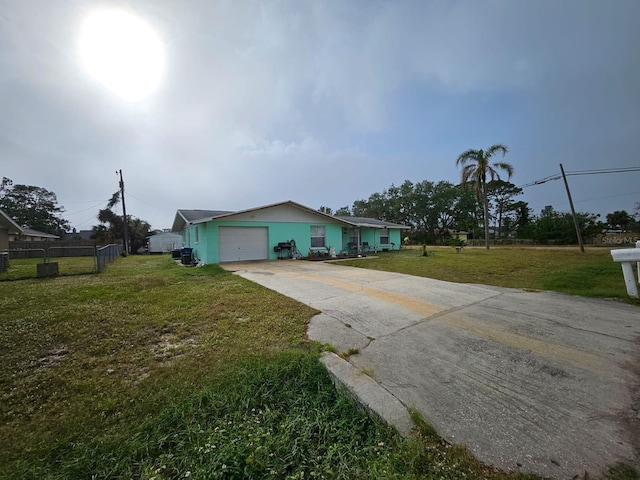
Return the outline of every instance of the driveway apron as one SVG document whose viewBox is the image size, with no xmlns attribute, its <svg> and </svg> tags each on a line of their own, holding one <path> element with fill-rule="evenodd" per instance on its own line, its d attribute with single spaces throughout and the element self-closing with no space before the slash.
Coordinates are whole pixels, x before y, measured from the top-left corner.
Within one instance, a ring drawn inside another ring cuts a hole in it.
<svg viewBox="0 0 640 480">
<path fill-rule="evenodd" d="M 224 265 L 228 270 L 322 311 L 309 324 L 308 335 L 312 340 L 333 345 L 339 353 L 354 348 L 360 351 L 348 358 L 360 375 L 367 375 L 405 406 L 417 409 L 442 437 L 453 443 L 463 444 L 482 461 L 503 469 L 521 471 L 566 480 L 587 472 L 598 475 L 617 462 L 640 466 L 640 308 L 615 301 L 584 298 L 560 294 L 445 282 L 431 279 L 316 262 L 287 260 L 274 262 L 238 263 Z"/>
</svg>

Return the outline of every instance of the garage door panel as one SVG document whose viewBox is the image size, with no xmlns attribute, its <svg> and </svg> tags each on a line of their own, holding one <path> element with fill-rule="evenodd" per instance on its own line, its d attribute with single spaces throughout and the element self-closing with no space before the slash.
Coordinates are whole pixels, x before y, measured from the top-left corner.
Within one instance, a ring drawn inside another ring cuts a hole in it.
<svg viewBox="0 0 640 480">
<path fill-rule="evenodd" d="M 268 227 L 219 227 L 219 262 L 226 262 L 256 260 L 263 260 L 268 258 Z"/>
</svg>

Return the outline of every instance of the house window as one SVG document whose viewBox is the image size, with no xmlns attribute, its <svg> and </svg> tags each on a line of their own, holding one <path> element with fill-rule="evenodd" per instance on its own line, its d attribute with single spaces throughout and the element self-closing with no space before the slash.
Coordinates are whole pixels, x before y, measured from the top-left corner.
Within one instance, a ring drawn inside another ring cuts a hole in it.
<svg viewBox="0 0 640 480">
<path fill-rule="evenodd" d="M 359 233 L 357 229 L 351 229 L 350 232 L 349 244 L 350 243 L 357 246 L 359 238 Z"/>
<path fill-rule="evenodd" d="M 380 243 L 381 245 L 385 245 L 389 244 L 389 233 L 388 229 L 381 229 L 380 232 Z"/>
<path fill-rule="evenodd" d="M 198 244 L 199 242 L 199 227 L 195 227 L 195 243 Z"/>
<path fill-rule="evenodd" d="M 326 226 L 311 226 L 311 248 L 322 248 L 326 246 Z"/>
</svg>

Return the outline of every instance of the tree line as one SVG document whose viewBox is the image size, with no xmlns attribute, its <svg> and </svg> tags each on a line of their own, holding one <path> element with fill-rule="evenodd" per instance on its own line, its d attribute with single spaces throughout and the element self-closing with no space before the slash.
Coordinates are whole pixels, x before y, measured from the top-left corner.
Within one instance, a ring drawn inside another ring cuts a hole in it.
<svg viewBox="0 0 640 480">
<path fill-rule="evenodd" d="M 374 193 L 367 199 L 356 200 L 351 207 L 345 206 L 333 212 L 327 207 L 320 207 L 320 211 L 341 216 L 369 217 L 410 226 L 409 238 L 415 242 L 431 244 L 446 243 L 454 232 L 467 231 L 473 239 L 484 239 L 487 250 L 491 239 L 498 242 L 510 239 L 525 239 L 542 244 L 578 244 L 572 213 L 558 212 L 548 205 L 538 215 L 534 214 L 528 203 L 517 198 L 523 193 L 522 189 L 509 181 L 514 172 L 513 166 L 503 161 L 492 162 L 493 157 L 501 153 L 503 158 L 508 150 L 504 144 L 495 144 L 486 149 L 469 149 L 458 156 L 455 164 L 461 168 L 461 182 L 457 185 L 447 181 L 434 182 L 426 180 L 416 183 L 407 180 L 400 186 L 392 185 L 381 192 Z M 600 233 L 605 229 L 616 229 L 636 232 L 640 231 L 640 223 L 631 215 L 622 209 L 606 215 L 606 224 L 599 219 L 599 215 L 588 212 L 575 213 L 582 235 L 588 238 Z M 500 172 L 507 173 L 507 181 L 500 178 Z M 636 208 L 636 217 L 640 217 L 640 202 Z"/>
<path fill-rule="evenodd" d="M 409 238 L 415 243 L 446 244 L 454 232 L 468 231 L 473 239 L 484 239 L 484 210 L 473 190 L 447 181 L 435 181 L 426 180 L 416 183 L 406 180 L 399 186 L 392 185 L 381 192 L 372 193 L 367 199 L 355 200 L 351 206 L 344 206 L 334 211 L 328 207 L 320 207 L 320 211 L 338 216 L 368 217 L 410 226 Z M 487 183 L 489 230 L 490 239 L 498 242 L 516 239 L 524 239 L 541 244 L 577 244 L 577 238 L 571 213 L 555 211 L 550 205 L 535 214 L 526 201 L 518 199 L 523 190 L 512 183 L 501 180 L 494 180 Z M 596 236 L 606 229 L 634 232 L 640 232 L 640 223 L 631 214 L 621 210 L 606 215 L 606 220 L 602 221 L 599 215 L 588 212 L 577 212 L 576 215 L 584 238 Z"/>
<path fill-rule="evenodd" d="M 0 209 L 13 219 L 18 225 L 63 238 L 70 230 L 70 223 L 62 216 L 66 209 L 59 205 L 56 194 L 44 188 L 38 186 L 15 184 L 11 179 L 3 177 L 0 187 Z M 97 216 L 98 224 L 92 226 L 91 238 L 104 244 L 122 241 L 124 230 L 124 220 L 122 216 L 116 213 L 115 209 L 120 202 L 120 192 L 115 192 L 104 208 L 99 210 Z M 127 229 L 131 251 L 135 252 L 146 244 L 146 237 L 151 233 L 151 226 L 148 222 L 127 214 Z"/>
</svg>

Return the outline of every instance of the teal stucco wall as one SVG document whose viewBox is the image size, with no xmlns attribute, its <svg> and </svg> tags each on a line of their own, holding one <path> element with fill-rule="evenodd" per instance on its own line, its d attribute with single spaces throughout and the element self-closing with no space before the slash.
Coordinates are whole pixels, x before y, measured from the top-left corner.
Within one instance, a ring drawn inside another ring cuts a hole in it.
<svg viewBox="0 0 640 480">
<path fill-rule="evenodd" d="M 305 257 L 311 248 L 311 226 L 325 226 L 326 238 L 324 243 L 328 246 L 334 246 L 337 253 L 343 249 L 342 242 L 342 224 L 279 222 L 214 221 L 188 226 L 185 230 L 183 236 L 185 247 L 194 248 L 194 256 L 205 264 L 219 263 L 219 227 L 229 226 L 234 227 L 268 227 L 268 251 L 269 259 L 277 259 L 279 254 L 272 249 L 279 243 L 294 240 L 299 251 Z M 196 243 L 196 228 L 198 228 L 198 240 Z M 325 249 L 312 249 L 316 251 Z"/>
<path fill-rule="evenodd" d="M 381 236 L 381 230 L 376 228 L 370 228 L 362 227 L 360 230 L 360 238 L 361 244 L 367 243 L 370 251 L 377 247 L 377 251 L 386 250 L 399 250 L 401 243 L 401 230 L 396 228 L 388 228 L 389 238 L 389 243 L 382 244 L 380 240 Z M 348 228 L 344 234 L 343 232 L 343 243 L 345 251 L 348 249 L 348 244 L 351 240 L 352 236 L 356 235 L 352 228 Z"/>
<path fill-rule="evenodd" d="M 191 225 L 185 228 L 183 232 L 183 247 L 193 248 L 193 256 L 198 259 L 206 263 L 208 247 L 210 240 L 208 237 L 208 223 L 200 223 L 202 224 Z"/>
<path fill-rule="evenodd" d="M 297 248 L 302 256 L 307 256 L 309 252 L 318 250 L 324 252 L 323 248 L 311 248 L 311 226 L 325 226 L 325 246 L 334 247 L 337 254 L 347 251 L 352 229 L 340 223 L 286 222 L 274 222 L 219 220 L 213 220 L 208 222 L 187 226 L 183 232 L 183 245 L 192 248 L 194 257 L 206 264 L 219 263 L 219 227 L 266 227 L 268 231 L 268 259 L 277 259 L 279 254 L 272 249 L 280 242 L 287 242 L 294 240 Z M 389 228 L 389 244 L 380 244 L 380 229 L 370 228 L 360 228 L 360 241 L 368 243 L 370 251 L 375 247 L 379 250 L 396 250 L 400 249 L 402 230 Z"/>
</svg>

